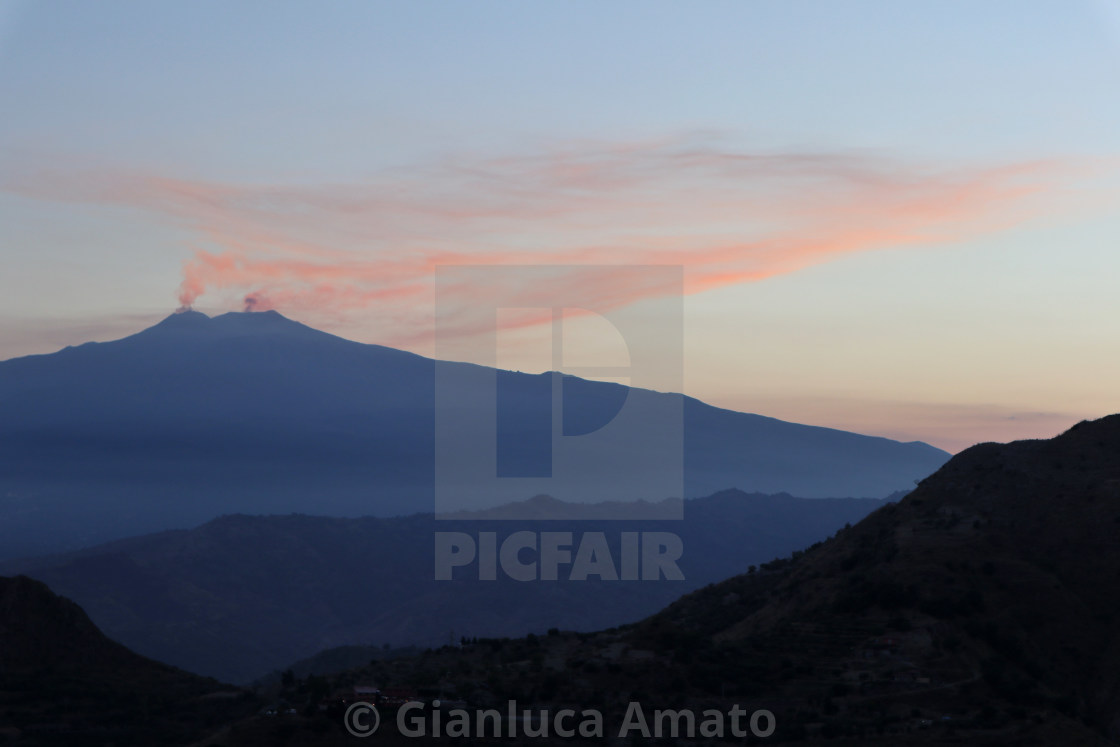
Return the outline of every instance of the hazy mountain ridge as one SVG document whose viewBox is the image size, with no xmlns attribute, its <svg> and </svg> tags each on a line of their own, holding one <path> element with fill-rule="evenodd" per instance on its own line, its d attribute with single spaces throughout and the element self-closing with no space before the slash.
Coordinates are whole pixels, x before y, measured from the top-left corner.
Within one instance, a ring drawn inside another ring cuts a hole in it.
<svg viewBox="0 0 1120 747">
<path fill-rule="evenodd" d="M 0 558 L 77 548 L 135 534 L 196 525 L 222 514 L 299 512 L 343 516 L 411 514 L 434 507 L 434 361 L 411 353 L 348 341 L 293 322 L 274 312 L 225 314 L 214 318 L 187 311 L 123 340 L 82 345 L 52 354 L 0 361 Z M 634 390 L 634 397 L 678 398 L 683 409 L 685 496 L 697 497 L 727 488 L 815 497 L 842 495 L 879 497 L 909 486 L 938 467 L 949 455 L 922 443 L 908 444 L 714 408 L 692 398 Z M 565 421 L 583 428 L 627 391 L 616 385 L 565 377 Z M 513 402 L 539 389 L 540 376 L 500 371 L 499 377 Z M 625 485 L 604 486 L 605 497 L 659 501 L 675 494 L 629 496 Z M 516 492 L 493 499 L 494 506 L 528 497 Z M 527 440 L 532 427 L 513 418 L 512 429 L 524 428 Z M 479 369 L 465 364 L 448 364 L 451 371 Z M 588 496 L 558 496 L 567 501 L 590 500 Z"/>
<path fill-rule="evenodd" d="M 183 667 L 235 681 L 247 681 L 326 648 L 348 644 L 441 645 L 454 636 L 520 635 L 553 627 L 588 630 L 634 621 L 654 612 L 686 592 L 817 541 L 884 504 L 875 499 L 805 499 L 727 492 L 685 502 L 684 520 L 575 521 L 564 517 L 572 507 L 552 499 L 535 499 L 550 508 L 550 517 L 539 521 L 469 520 L 436 522 L 430 514 L 396 518 L 336 518 L 305 516 L 226 516 L 199 527 L 128 539 L 73 553 L 1 564 L 0 572 L 25 572 L 80 602 L 104 631 L 138 651 Z M 468 579 L 469 568 L 452 582 L 433 582 L 433 533 L 437 531 L 494 531 L 501 537 L 523 530 L 553 531 L 604 532 L 617 557 L 620 531 L 671 531 L 681 536 L 685 553 L 680 563 L 685 582 L 519 582 L 504 578 L 491 582 Z"/>
</svg>

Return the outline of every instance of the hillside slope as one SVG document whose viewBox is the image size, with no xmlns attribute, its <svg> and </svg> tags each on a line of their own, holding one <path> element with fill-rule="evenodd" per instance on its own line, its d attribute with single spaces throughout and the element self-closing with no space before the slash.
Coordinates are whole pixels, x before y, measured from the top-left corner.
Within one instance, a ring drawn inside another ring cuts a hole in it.
<svg viewBox="0 0 1120 747">
<path fill-rule="evenodd" d="M 23 745 L 123 745 L 188 744 L 232 720 L 254 712 L 255 699 L 232 688 L 144 658 L 103 636 L 76 604 L 53 594 L 44 584 L 24 577 L 0 578 L 0 741 Z"/>
<path fill-rule="evenodd" d="M 1120 415 L 1082 423 L 1053 440 L 980 445 L 963 452 L 897 504 L 888 505 L 795 562 L 755 577 L 740 577 L 687 597 L 641 626 L 634 636 L 697 635 L 704 641 L 744 652 L 745 671 L 765 671 L 752 685 L 788 699 L 788 705 L 823 710 L 840 729 L 857 732 L 875 728 L 893 706 L 917 707 L 924 718 L 971 723 L 976 729 L 1025 728 L 1055 719 L 1076 720 L 1113 739 L 1120 738 L 1120 600 L 1113 592 L 1120 579 L 1120 548 L 1114 540 L 1120 523 Z"/>
</svg>

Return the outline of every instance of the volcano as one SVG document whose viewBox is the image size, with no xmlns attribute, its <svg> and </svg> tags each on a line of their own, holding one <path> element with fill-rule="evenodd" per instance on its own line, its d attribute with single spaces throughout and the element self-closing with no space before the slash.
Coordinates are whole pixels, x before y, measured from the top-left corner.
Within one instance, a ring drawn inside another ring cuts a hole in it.
<svg viewBox="0 0 1120 747">
<path fill-rule="evenodd" d="M 53 354 L 0 361 L 0 556 L 7 558 L 68 549 L 140 533 L 197 525 L 222 514 L 299 512 L 338 516 L 389 516 L 432 511 L 434 497 L 435 387 L 437 364 L 463 381 L 456 394 L 465 409 L 481 398 L 477 365 L 444 363 L 393 348 L 350 341 L 295 322 L 274 311 L 229 313 L 213 317 L 185 310 L 125 339 L 70 347 Z M 683 497 L 706 495 L 727 488 L 810 497 L 881 497 L 909 487 L 939 467 L 949 455 L 922 442 L 904 443 L 717 408 L 692 398 L 564 376 L 564 422 L 594 422 L 600 411 L 629 396 L 675 404 L 683 410 Z M 533 401 L 549 376 L 487 370 L 506 393 L 505 425 L 515 444 L 531 443 L 541 432 L 530 408 L 519 410 L 519 403 Z M 564 501 L 659 499 L 681 496 L 667 487 L 664 495 L 634 494 L 624 480 L 604 486 L 604 496 L 558 495 Z M 458 508 L 476 510 L 531 498 L 514 485 L 507 493 L 475 498 Z M 512 449 L 504 467 L 512 473 L 532 469 L 533 450 Z"/>
</svg>

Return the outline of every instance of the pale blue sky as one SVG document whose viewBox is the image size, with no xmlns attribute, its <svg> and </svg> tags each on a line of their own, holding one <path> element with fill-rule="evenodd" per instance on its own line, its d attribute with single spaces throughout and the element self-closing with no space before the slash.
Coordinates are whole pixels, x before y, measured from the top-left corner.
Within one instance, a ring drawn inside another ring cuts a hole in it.
<svg viewBox="0 0 1120 747">
<path fill-rule="evenodd" d="M 262 272 L 287 238 L 341 265 L 369 260 L 365 282 L 398 255 L 443 251 L 470 258 L 497 246 L 507 258 L 518 244 L 568 257 L 606 242 L 633 251 L 663 241 L 676 257 L 764 237 L 774 214 L 791 244 L 835 246 L 858 234 L 857 247 L 777 269 L 756 282 L 720 282 L 686 300 L 686 386 L 691 394 L 738 409 L 960 448 L 972 441 L 1053 433 L 1079 418 L 1120 410 L 1120 305 L 1112 289 L 1120 273 L 1120 95 L 1120 2 L 892 2 L 303 2 L 0 2 L 0 359 L 123 334 L 174 309 L 183 266 L 200 248 L 214 254 L 248 252 Z M 280 311 L 359 340 L 394 342 L 386 328 L 425 324 L 424 300 L 335 303 L 323 293 L 292 295 L 292 276 L 269 279 Z M 218 311 L 258 285 L 211 278 L 196 307 Z M 899 232 L 944 238 L 866 242 L 867 229 L 889 225 L 903 208 L 888 204 L 895 193 L 909 195 Z M 1034 191 L 1025 198 L 989 170 L 1049 163 L 1025 177 Z M 726 166 L 744 155 L 777 159 L 778 176 Z M 704 281 L 745 267 L 697 267 Z M 676 167 L 694 151 L 710 165 Z M 350 194 L 365 194 L 358 218 Z"/>
</svg>

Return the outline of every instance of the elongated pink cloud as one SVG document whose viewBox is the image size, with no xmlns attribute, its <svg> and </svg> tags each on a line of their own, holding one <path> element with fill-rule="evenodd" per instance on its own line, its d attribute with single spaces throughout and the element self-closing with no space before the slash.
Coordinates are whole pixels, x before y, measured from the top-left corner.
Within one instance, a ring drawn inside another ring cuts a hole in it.
<svg viewBox="0 0 1120 747">
<path fill-rule="evenodd" d="M 945 244 L 1018 225 L 1054 208 L 1043 199 L 1070 178 L 1071 166 L 1056 160 L 951 169 L 922 167 L 859 153 L 743 153 L 702 144 L 670 140 L 632 145 L 578 145 L 539 154 L 469 161 L 452 160 L 356 184 L 302 186 L 227 184 L 120 171 L 82 175 L 41 172 L 22 175 L 13 188 L 40 197 L 133 206 L 163 216 L 195 231 L 198 247 L 184 263 L 178 298 L 187 307 L 203 298 L 302 313 L 341 316 L 371 309 L 394 321 L 389 342 L 412 339 L 430 327 L 433 269 L 446 264 L 510 265 L 669 264 L 685 266 L 687 294 L 758 281 L 861 252 Z M 590 280 L 577 273 L 572 282 L 573 306 L 616 307 L 666 293 L 665 289 Z M 487 321 L 470 316 L 477 289 L 460 288 L 463 333 L 484 328 Z M 532 288 L 526 288 L 525 304 L 532 306 Z"/>
</svg>

